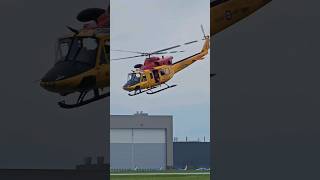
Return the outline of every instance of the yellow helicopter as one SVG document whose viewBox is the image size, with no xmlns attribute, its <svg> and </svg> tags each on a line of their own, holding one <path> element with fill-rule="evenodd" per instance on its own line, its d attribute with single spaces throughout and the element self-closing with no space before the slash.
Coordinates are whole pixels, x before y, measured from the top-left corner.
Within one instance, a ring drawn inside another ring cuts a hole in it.
<svg viewBox="0 0 320 180">
<path fill-rule="evenodd" d="M 222 31 L 253 13 L 267 4 L 273 0 L 211 0 L 210 5 L 210 17 L 211 15 L 210 22 L 210 35 L 213 36 Z M 211 78 L 212 77 L 216 74 L 210 74 Z"/>
<path fill-rule="evenodd" d="M 58 93 L 62 96 L 64 96 L 78 92 L 80 93 L 76 103 L 72 104 L 68 104 L 63 101 L 58 102 L 59 106 L 63 108 L 75 108 L 98 100 L 109 96 L 109 92 L 104 93 L 103 89 L 109 86 L 109 54 L 110 50 L 109 46 L 110 42 L 109 17 L 106 10 L 98 8 L 90 8 L 82 11 L 77 15 L 77 20 L 84 23 L 83 27 L 80 31 L 69 26 L 68 28 L 73 34 L 58 39 L 56 51 L 56 61 L 53 67 L 45 74 L 40 83 L 41 87 L 51 92 Z M 86 98 L 90 90 L 94 93 L 90 98 Z"/>
<path fill-rule="evenodd" d="M 197 61 L 204 59 L 207 54 L 210 47 L 210 38 L 207 34 L 206 36 L 204 30 L 202 25 L 201 27 L 204 37 L 204 44 L 200 52 L 186 58 L 173 63 L 173 56 L 168 56 L 156 57 L 151 55 L 167 54 L 170 53 L 184 52 L 182 51 L 178 51 L 166 52 L 169 50 L 180 47 L 182 45 L 178 45 L 160 50 L 149 53 L 135 52 L 133 51 L 115 50 L 112 51 L 128 52 L 140 54 L 140 55 L 128 57 L 113 59 L 111 60 L 120 60 L 148 56 L 145 60 L 143 64 L 138 64 L 134 66 L 135 70 L 128 74 L 128 80 L 123 87 L 123 89 L 129 92 L 128 96 L 134 96 L 146 92 L 146 94 L 154 94 L 159 92 L 177 86 L 175 85 L 168 85 L 167 82 L 177 73 Z M 194 41 L 184 43 L 183 45 L 189 45 L 198 41 Z M 164 84 L 167 87 L 153 91 L 159 87 Z M 130 92 L 134 91 L 134 93 L 130 93 Z"/>
</svg>

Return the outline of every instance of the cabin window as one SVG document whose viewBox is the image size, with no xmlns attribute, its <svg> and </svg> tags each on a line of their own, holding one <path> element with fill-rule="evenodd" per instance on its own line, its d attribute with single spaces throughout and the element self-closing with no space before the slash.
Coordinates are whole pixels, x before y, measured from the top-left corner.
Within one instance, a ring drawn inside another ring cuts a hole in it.
<svg viewBox="0 0 320 180">
<path fill-rule="evenodd" d="M 161 69 L 160 72 L 161 76 L 165 75 L 165 73 L 166 75 L 165 70 Z"/>
<path fill-rule="evenodd" d="M 147 79 L 145 75 L 143 75 L 142 78 L 142 82 L 148 81 L 147 80 Z"/>
<path fill-rule="evenodd" d="M 167 67 L 165 70 L 165 74 L 170 74 L 170 71 Z"/>
</svg>

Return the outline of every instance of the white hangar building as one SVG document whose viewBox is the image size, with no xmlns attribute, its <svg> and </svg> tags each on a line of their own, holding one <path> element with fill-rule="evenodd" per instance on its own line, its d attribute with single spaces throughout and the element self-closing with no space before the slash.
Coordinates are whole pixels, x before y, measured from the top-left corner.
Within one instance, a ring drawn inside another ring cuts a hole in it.
<svg viewBox="0 0 320 180">
<path fill-rule="evenodd" d="M 133 115 L 111 115 L 110 122 L 110 168 L 113 169 L 165 169 L 169 167 L 173 167 L 173 116 L 157 115 L 155 116 L 140 112 Z"/>
</svg>

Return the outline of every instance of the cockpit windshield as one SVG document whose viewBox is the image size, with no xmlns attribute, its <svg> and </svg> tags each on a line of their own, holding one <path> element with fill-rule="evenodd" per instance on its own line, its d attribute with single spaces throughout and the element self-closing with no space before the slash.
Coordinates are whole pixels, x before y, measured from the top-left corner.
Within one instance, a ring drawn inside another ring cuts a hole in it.
<svg viewBox="0 0 320 180">
<path fill-rule="evenodd" d="M 90 65 L 95 65 L 97 50 L 98 44 L 96 39 L 95 38 L 87 37 L 68 37 L 70 38 L 65 38 L 59 39 L 57 43 L 56 56 L 56 63 L 64 61 L 74 61 Z"/>
<path fill-rule="evenodd" d="M 134 85 L 138 83 L 140 83 L 141 78 L 141 74 L 139 73 L 129 73 L 128 76 L 128 82 L 126 82 L 130 85 Z"/>
</svg>

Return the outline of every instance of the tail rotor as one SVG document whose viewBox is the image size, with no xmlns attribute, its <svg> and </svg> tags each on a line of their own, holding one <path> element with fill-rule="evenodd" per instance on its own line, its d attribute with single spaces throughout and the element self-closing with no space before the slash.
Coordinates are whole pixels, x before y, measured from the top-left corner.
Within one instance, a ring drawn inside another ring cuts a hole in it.
<svg viewBox="0 0 320 180">
<path fill-rule="evenodd" d="M 207 38 L 210 36 L 206 35 L 203 25 L 201 23 L 201 30 L 203 34 L 204 39 L 203 40 L 207 39 Z"/>
</svg>

